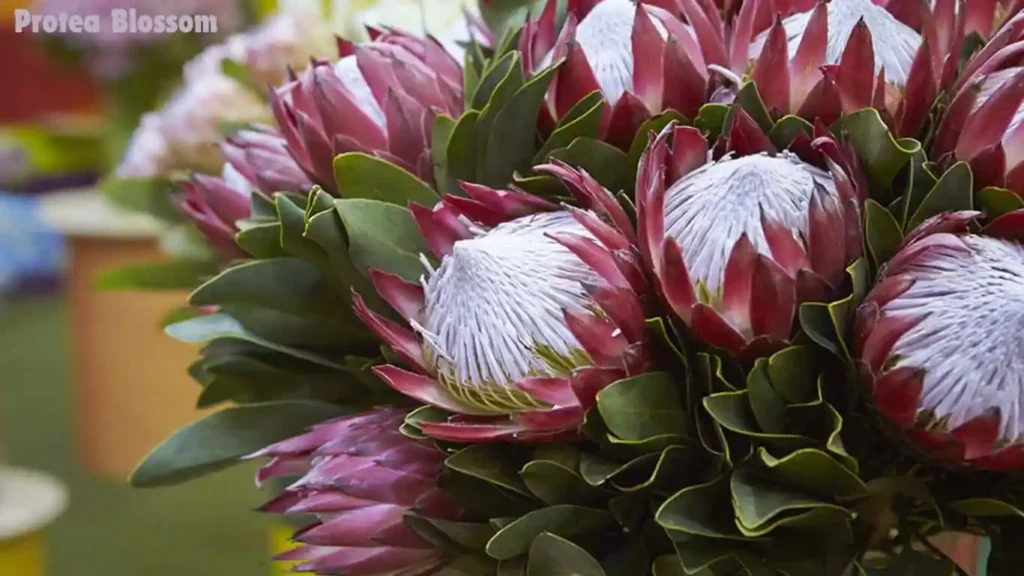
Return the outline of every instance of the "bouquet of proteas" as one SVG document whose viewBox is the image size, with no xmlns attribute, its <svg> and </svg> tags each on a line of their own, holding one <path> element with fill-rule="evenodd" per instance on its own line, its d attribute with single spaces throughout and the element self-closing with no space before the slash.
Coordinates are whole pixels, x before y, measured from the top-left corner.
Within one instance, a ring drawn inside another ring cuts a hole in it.
<svg viewBox="0 0 1024 576">
<path fill-rule="evenodd" d="M 171 337 L 206 345 L 190 373 L 203 386 L 199 404 L 226 408 L 181 430 L 152 452 L 131 478 L 135 485 L 155 486 L 184 481 L 249 458 L 268 458 L 256 481 L 283 487 L 264 511 L 313 519 L 283 558 L 305 572 L 346 575 L 747 575 L 968 574 L 937 546 L 937 535 L 957 533 L 991 538 L 988 576 L 1018 574 L 1024 549 L 1024 285 L 1024 17 L 1015 3 L 991 1 L 712 0 L 490 2 L 480 8 L 494 42 L 470 41 L 461 65 L 437 41 L 392 29 L 374 30 L 366 44 L 340 43 L 340 60 L 315 63 L 274 91 L 271 106 L 278 128 L 230 144 L 224 179 L 196 177 L 187 187 L 199 222 L 213 224 L 236 260 L 191 294 L 191 304 L 211 312 L 167 327 Z M 249 192 L 248 205 L 228 192 Z"/>
</svg>

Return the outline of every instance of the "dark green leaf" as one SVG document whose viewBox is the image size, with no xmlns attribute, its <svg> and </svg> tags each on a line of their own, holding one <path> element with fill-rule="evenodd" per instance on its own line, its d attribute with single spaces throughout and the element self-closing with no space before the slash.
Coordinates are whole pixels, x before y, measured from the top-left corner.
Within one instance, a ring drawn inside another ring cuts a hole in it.
<svg viewBox="0 0 1024 576">
<path fill-rule="evenodd" d="M 896 252 L 903 239 L 903 235 L 898 221 L 886 208 L 872 199 L 867 199 L 865 206 L 865 240 L 875 265 L 877 269 L 887 262 Z"/>
<path fill-rule="evenodd" d="M 575 104 L 561 120 L 553 133 L 547 140 L 533 159 L 532 163 L 536 165 L 545 161 L 550 153 L 558 149 L 565 148 L 578 138 L 598 138 L 600 125 L 605 104 L 601 92 L 593 92 Z"/>
<path fill-rule="evenodd" d="M 790 115 L 784 117 L 769 130 L 768 135 L 771 142 L 779 149 L 785 149 L 790 146 L 798 134 L 802 132 L 809 137 L 813 137 L 813 125 L 806 120 L 797 116 Z"/>
<path fill-rule="evenodd" d="M 519 467 L 516 462 L 506 457 L 508 452 L 499 446 L 484 444 L 479 444 L 464 449 L 449 457 L 445 462 L 447 467 L 458 472 L 480 479 L 525 496 L 530 496 L 530 492 L 527 486 L 518 475 Z"/>
<path fill-rule="evenodd" d="M 898 173 L 921 147 L 917 141 L 910 139 L 901 139 L 897 141 L 889 131 L 877 110 L 868 108 L 843 117 L 832 127 L 833 131 L 846 133 L 860 159 L 862 166 L 869 178 L 872 187 L 887 188 Z"/>
<path fill-rule="evenodd" d="M 236 242 L 241 248 L 254 257 L 259 258 L 271 258 L 286 257 L 290 255 L 281 247 L 282 226 L 277 222 L 257 225 L 243 230 L 236 235 Z"/>
<path fill-rule="evenodd" d="M 759 358 L 748 375 L 747 382 L 748 395 L 752 412 L 761 430 L 767 433 L 774 434 L 783 433 L 786 426 L 786 401 L 773 387 L 768 375 L 768 358 Z"/>
<path fill-rule="evenodd" d="M 183 260 L 172 260 L 157 262 L 145 262 L 134 264 L 103 272 L 95 281 L 94 288 L 100 290 L 191 290 L 205 279 L 217 272 L 218 266 L 215 262 Z"/>
<path fill-rule="evenodd" d="M 969 165 L 965 162 L 958 162 L 945 172 L 932 190 L 924 199 L 908 222 L 907 230 L 911 231 L 928 218 L 947 211 L 968 210 L 972 209 L 973 177 Z"/>
<path fill-rule="evenodd" d="M 337 156 L 334 160 L 333 169 L 339 196 L 346 199 L 354 199 L 358 198 L 381 201 L 405 207 L 410 201 L 431 207 L 439 201 L 439 196 L 426 183 L 402 168 L 385 160 L 361 153 L 352 152 Z"/>
<path fill-rule="evenodd" d="M 507 560 L 526 553 L 535 538 L 544 533 L 549 533 L 567 538 L 578 535 L 605 529 L 615 524 L 614 518 L 607 511 L 568 505 L 560 505 L 540 509 L 529 513 L 513 521 L 501 529 L 487 544 L 487 555 L 499 560 Z"/>
<path fill-rule="evenodd" d="M 204 418 L 179 430 L 148 454 L 128 480 L 135 487 L 154 487 L 172 485 L 196 478 L 235 464 L 242 457 L 255 452 L 273 443 L 301 433 L 311 426 L 341 414 L 339 407 L 315 402 L 282 402 L 229 408 Z"/>
<path fill-rule="evenodd" d="M 630 146 L 627 156 L 630 170 L 626 176 L 630 190 L 636 177 L 636 172 L 641 156 L 646 149 L 653 134 L 655 136 L 671 123 L 687 124 L 687 120 L 683 115 L 674 110 L 668 110 L 649 119 L 640 126 Z"/>
<path fill-rule="evenodd" d="M 666 500 L 656 513 L 656 522 L 667 530 L 683 532 L 687 534 L 712 538 L 721 538 L 738 539 L 740 535 L 736 528 L 734 514 L 732 509 L 728 475 L 724 475 L 712 481 L 684 488 Z"/>
<path fill-rule="evenodd" d="M 1022 198 L 1012 191 L 1001 188 L 993 187 L 987 187 L 977 192 L 975 198 L 975 203 L 979 209 L 984 211 L 989 218 L 995 218 L 1015 210 L 1024 209 L 1024 198 Z"/>
<path fill-rule="evenodd" d="M 819 524 L 827 526 L 837 519 L 852 518 L 852 511 L 821 500 L 793 488 L 768 482 L 744 468 L 740 468 L 731 476 L 730 487 L 737 520 L 741 530 L 749 536 L 762 535 L 779 526 L 786 525 L 796 527 L 804 524 L 805 519 L 811 525 Z M 815 512 L 813 517 L 806 516 L 807 512 Z"/>
<path fill-rule="evenodd" d="M 371 267 L 396 274 L 409 281 L 416 281 L 422 276 L 424 268 L 418 257 L 422 253 L 428 253 L 429 249 L 421 235 L 409 210 L 401 206 L 368 199 L 342 199 L 337 201 L 337 208 L 349 236 L 350 252 L 353 261 L 364 273 Z"/>
<path fill-rule="evenodd" d="M 616 435 L 623 439 L 637 441 L 668 434 L 685 435 L 687 419 L 681 388 L 672 375 L 665 373 L 649 373 L 616 382 L 599 392 L 597 399 L 598 408 L 608 428 Z"/>
<path fill-rule="evenodd" d="M 452 117 L 442 114 L 438 114 L 434 120 L 431 147 L 431 154 L 434 170 L 434 179 L 439 186 L 448 181 L 448 160 L 446 151 L 448 150 L 450 140 L 458 122 Z"/>
<path fill-rule="evenodd" d="M 776 458 L 770 454 L 768 450 L 762 447 L 757 454 L 770 473 L 772 477 L 789 485 L 830 498 L 836 498 L 842 500 L 859 498 L 868 494 L 868 488 L 854 473 L 826 453 L 816 449 L 805 449 L 796 451 L 781 458 Z"/>
<path fill-rule="evenodd" d="M 152 179 L 129 179 L 112 177 L 101 183 L 100 188 L 105 197 L 119 206 L 133 212 L 140 212 L 168 222 L 180 222 L 183 218 L 182 212 L 175 206 L 171 199 L 172 184 L 166 180 Z"/>
<path fill-rule="evenodd" d="M 604 142 L 589 138 L 578 138 L 567 148 L 554 151 L 551 156 L 586 171 L 599 183 L 607 189 L 613 192 L 633 187 L 629 180 L 630 169 L 627 156 L 620 150 Z"/>
<path fill-rule="evenodd" d="M 769 134 L 773 129 L 775 124 L 772 120 L 768 110 L 756 86 L 753 82 L 748 82 L 737 92 L 735 103 L 745 110 L 758 125 L 765 134 Z"/>
<path fill-rule="evenodd" d="M 447 161 L 447 180 L 438 183 L 445 194 L 465 195 L 458 184 L 458 180 L 475 181 L 477 170 L 476 153 L 477 147 L 476 136 L 477 122 L 480 117 L 480 111 L 472 110 L 462 115 L 459 119 L 449 138 L 445 154 Z"/>
<path fill-rule="evenodd" d="M 674 555 L 666 555 L 658 557 L 654 562 L 652 566 L 652 576 L 685 576 L 688 574 L 678 556 Z"/>
<path fill-rule="evenodd" d="M 575 504 L 582 505 L 593 504 L 606 496 L 605 492 L 587 483 L 577 472 L 558 463 L 544 460 L 535 460 L 526 464 L 520 472 L 520 476 L 528 488 L 535 496 L 549 505 L 564 504 Z"/>
<path fill-rule="evenodd" d="M 568 540 L 549 533 L 543 533 L 535 538 L 529 549 L 529 557 L 527 567 L 527 576 L 605 576 L 605 572 L 598 561 L 586 551 Z"/>
</svg>

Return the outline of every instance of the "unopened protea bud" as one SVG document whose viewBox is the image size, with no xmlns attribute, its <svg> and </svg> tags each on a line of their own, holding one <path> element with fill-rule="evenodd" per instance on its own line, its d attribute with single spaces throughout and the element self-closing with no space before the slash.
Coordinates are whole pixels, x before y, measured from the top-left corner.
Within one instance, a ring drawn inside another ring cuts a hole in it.
<svg viewBox="0 0 1024 576">
<path fill-rule="evenodd" d="M 398 575 L 421 576 L 434 573 L 448 564 L 445 554 L 418 536 L 404 521 L 405 514 L 413 513 L 430 518 L 458 520 L 462 511 L 438 488 L 437 480 L 444 467 L 445 454 L 427 442 L 410 439 L 398 431 L 406 413 L 397 409 L 379 408 L 371 412 L 342 418 L 313 427 L 308 433 L 273 445 L 251 456 L 273 458 L 257 474 L 257 484 L 279 477 L 300 477 L 281 494 L 262 508 L 267 512 L 300 516 L 316 516 L 316 522 L 298 532 L 294 538 L 301 546 L 279 556 L 278 560 L 297 562 L 296 571 L 325 575 L 376 576 Z"/>
<path fill-rule="evenodd" d="M 419 422 L 425 433 L 440 438 L 466 441 L 539 440 L 575 434 L 585 410 L 593 406 L 597 390 L 644 367 L 644 312 L 640 298 L 646 289 L 632 245 L 632 225 L 613 196 L 591 178 L 560 163 L 536 168 L 559 177 L 576 196 L 584 209 L 565 209 L 518 190 L 501 191 L 465 183 L 469 198 L 448 196 L 433 209 L 412 205 L 422 233 L 441 264 L 429 270 L 420 287 L 379 271 L 371 275 L 379 294 L 408 322 L 409 329 L 376 315 L 357 297 L 356 312 L 396 353 L 410 371 L 393 366 L 377 367 L 377 374 L 400 392 L 455 414 L 447 423 Z"/>
<path fill-rule="evenodd" d="M 844 278 L 845 267 L 860 255 L 860 222 L 857 192 L 843 168 L 826 158 L 827 171 L 788 151 L 762 151 L 744 155 L 728 154 L 713 161 L 703 133 L 691 127 L 669 127 L 653 140 L 641 159 L 637 181 L 637 200 L 640 225 L 640 246 L 659 283 L 662 294 L 672 311 L 708 344 L 742 354 L 775 350 L 788 343 L 799 303 L 832 297 Z M 755 126 L 748 116 L 738 110 L 731 139 L 739 143 L 741 126 Z"/>
<path fill-rule="evenodd" d="M 348 152 L 361 152 L 386 159 L 429 182 L 433 181 L 433 167 L 430 155 L 434 117 L 440 113 L 458 116 L 462 106 L 462 75 L 460 66 L 436 40 L 418 38 L 400 31 L 388 30 L 376 36 L 375 40 L 364 44 L 340 43 L 341 60 L 332 65 L 325 61 L 315 62 L 299 77 L 286 84 L 271 95 L 274 113 L 292 155 L 313 181 L 330 191 L 337 192 L 333 171 L 334 156 Z"/>
<path fill-rule="evenodd" d="M 288 153 L 284 139 L 269 129 L 250 129 L 240 131 L 221 144 L 220 148 L 227 161 L 223 166 L 220 178 L 196 173 L 182 186 L 185 193 L 180 206 L 220 253 L 228 257 L 241 254 L 234 238 L 238 230 L 238 221 L 249 217 L 251 196 L 254 190 L 269 195 L 279 192 L 306 193 L 313 186 Z"/>
<path fill-rule="evenodd" d="M 1024 370 L 1021 351 L 1024 347 L 1024 245 L 1024 209 L 997 218 L 978 234 L 968 233 L 968 224 L 981 213 L 967 212 L 942 214 L 928 221 L 907 238 L 857 312 L 855 348 L 870 394 L 877 408 L 924 453 L 946 461 L 989 470 L 1016 470 L 1024 468 Z"/>
</svg>

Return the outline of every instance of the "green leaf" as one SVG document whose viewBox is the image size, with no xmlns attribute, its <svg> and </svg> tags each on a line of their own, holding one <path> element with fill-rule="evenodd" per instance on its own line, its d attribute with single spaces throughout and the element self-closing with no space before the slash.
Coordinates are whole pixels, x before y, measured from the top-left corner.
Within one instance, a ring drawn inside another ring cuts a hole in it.
<svg viewBox="0 0 1024 576">
<path fill-rule="evenodd" d="M 198 288 L 190 295 L 189 302 L 194 306 L 217 306 L 229 304 L 238 304 L 256 306 L 302 317 L 337 323 L 350 318 L 346 302 L 338 297 L 325 282 L 320 273 L 308 262 L 295 258 L 277 258 L 279 259 L 247 261 L 227 269 Z"/>
<path fill-rule="evenodd" d="M 761 430 L 770 434 L 776 434 L 783 433 L 786 425 L 786 403 L 783 397 L 777 393 L 773 387 L 768 375 L 768 360 L 764 358 L 758 358 L 747 377 L 747 387 L 751 410 Z"/>
<path fill-rule="evenodd" d="M 724 475 L 709 482 L 684 488 L 673 495 L 657 510 L 655 517 L 658 524 L 667 530 L 681 532 L 692 535 L 714 538 L 739 539 L 740 535 L 736 528 L 731 504 L 729 488 L 729 475 Z"/>
<path fill-rule="evenodd" d="M 333 165 L 334 176 L 340 197 L 347 199 L 366 199 L 390 203 L 405 207 L 411 201 L 430 207 L 437 203 L 440 199 L 436 192 L 427 184 L 406 170 L 385 160 L 361 153 L 353 152 L 336 156 Z"/>
<path fill-rule="evenodd" d="M 970 210 L 972 206 L 973 177 L 969 165 L 965 162 L 958 162 L 945 172 L 931 191 L 924 199 L 908 222 L 907 230 L 911 231 L 928 218 L 947 211 Z"/>
<path fill-rule="evenodd" d="M 745 468 L 739 468 L 730 478 L 730 487 L 738 523 L 742 531 L 748 535 L 761 535 L 777 527 L 785 525 L 795 525 L 806 518 L 803 514 L 810 511 L 819 512 L 828 512 L 827 516 L 815 515 L 811 520 L 828 524 L 833 519 L 828 517 L 833 514 L 840 518 L 852 517 L 852 511 L 820 500 L 795 489 L 766 481 Z"/>
<path fill-rule="evenodd" d="M 920 143 L 912 139 L 895 139 L 882 120 L 877 110 L 868 108 L 843 117 L 832 127 L 833 132 L 845 132 L 859 157 L 863 168 L 873 188 L 887 189 L 895 177 L 907 164 L 913 154 L 917 153 L 921 147 Z"/>
<path fill-rule="evenodd" d="M 197 317 L 203 314 L 198 310 L 189 306 L 185 306 L 174 309 L 162 316 L 159 322 L 159 326 L 163 329 L 170 325 Z"/>
<path fill-rule="evenodd" d="M 868 495 L 868 488 L 858 476 L 826 453 L 815 449 L 802 449 L 780 458 L 773 457 L 767 449 L 762 447 L 758 452 L 758 456 L 773 478 L 780 480 L 789 485 L 816 493 L 824 497 L 845 500 L 859 498 Z"/>
<path fill-rule="evenodd" d="M 652 576 L 687 576 L 688 572 L 684 568 L 682 563 L 678 556 L 674 555 L 664 555 L 656 558 L 652 566 Z"/>
<path fill-rule="evenodd" d="M 236 242 L 239 246 L 253 257 L 264 259 L 290 256 L 281 246 L 282 226 L 277 222 L 266 224 L 261 224 L 246 228 L 236 235 Z"/>
<path fill-rule="evenodd" d="M 578 138 L 567 148 L 556 150 L 549 156 L 563 161 L 570 165 L 583 169 L 605 188 L 614 192 L 632 187 L 628 178 L 630 169 L 628 159 L 625 153 L 611 145 L 601 141 L 589 138 Z"/>
<path fill-rule="evenodd" d="M 306 223 L 306 209 L 309 198 L 283 193 L 276 193 L 274 199 L 281 228 L 280 245 L 287 254 L 314 263 L 322 263 L 325 257 L 322 249 L 305 237 Z"/>
<path fill-rule="evenodd" d="M 179 430 L 148 454 L 143 461 L 130 476 L 129 483 L 136 487 L 155 487 L 173 485 L 211 473 L 238 463 L 239 459 L 271 444 L 301 433 L 311 426 L 343 414 L 339 407 L 315 402 L 280 402 L 229 408 L 204 418 Z"/>
<path fill-rule="evenodd" d="M 773 433 L 765 433 L 759 427 L 751 406 L 751 399 L 748 391 L 718 393 L 704 398 L 703 402 L 705 407 L 715 421 L 725 429 L 740 435 L 753 437 L 783 449 L 792 450 L 816 446 L 816 442 L 812 439 L 793 434 Z"/>
<path fill-rule="evenodd" d="M 813 137 L 813 125 L 806 120 L 797 116 L 790 115 L 784 117 L 769 130 L 768 135 L 771 142 L 779 149 L 786 149 L 791 145 L 798 134 L 802 132 L 809 137 Z"/>
<path fill-rule="evenodd" d="M 973 498 L 952 502 L 947 505 L 950 509 L 969 516 L 982 517 L 1001 517 L 1024 518 L 1024 511 L 1017 507 L 1008 503 L 992 498 Z"/>
<path fill-rule="evenodd" d="M 191 223 L 184 223 L 169 227 L 159 235 L 159 248 L 161 252 L 175 259 L 194 261 L 201 261 L 210 262 L 218 259 L 218 255 L 211 247 L 205 236 Z"/>
<path fill-rule="evenodd" d="M 452 560 L 446 565 L 438 571 L 432 574 L 432 576 L 477 576 L 483 574 L 494 575 L 497 566 L 494 561 L 475 555 L 463 555 Z"/>
<path fill-rule="evenodd" d="M 537 152 L 537 130 L 534 122 L 524 122 L 522 118 L 536 118 L 539 113 L 549 86 L 561 62 L 559 62 L 534 76 L 521 87 L 509 100 L 506 104 L 498 109 L 492 124 L 479 126 L 481 133 L 486 135 L 486 153 L 480 174 L 480 182 L 490 186 L 503 186 L 512 181 L 515 172 L 523 173 L 531 167 L 531 161 Z M 494 104 L 490 103 L 488 109 Z"/>
<path fill-rule="evenodd" d="M 487 481 L 500 487 L 529 497 L 531 494 L 527 486 L 518 475 L 519 467 L 516 463 L 507 458 L 507 450 L 499 446 L 484 444 L 477 444 L 464 449 L 448 457 L 445 463 L 448 468 L 479 479 Z"/>
<path fill-rule="evenodd" d="M 549 505 L 566 504 L 586 505 L 595 503 L 607 496 L 604 491 L 589 484 L 575 471 L 559 463 L 545 460 L 535 460 L 526 464 L 519 473 L 522 479 L 530 491 L 538 498 Z"/>
<path fill-rule="evenodd" d="M 445 153 L 447 164 L 447 180 L 439 183 L 444 194 L 464 195 L 458 184 L 458 180 L 475 181 L 477 172 L 476 151 L 477 147 L 476 136 L 477 123 L 480 117 L 480 112 L 476 110 L 471 110 L 460 117 L 449 139 Z"/>
<path fill-rule="evenodd" d="M 559 505 L 536 510 L 516 519 L 501 529 L 488 543 L 486 549 L 489 556 L 498 560 L 508 560 L 527 552 L 535 538 L 544 533 L 550 533 L 565 538 L 605 529 L 616 524 L 614 519 L 607 511 L 569 505 Z"/>
<path fill-rule="evenodd" d="M 412 214 L 407 208 L 370 199 L 342 199 L 335 202 L 349 236 L 350 254 L 353 262 L 365 273 L 370 268 L 377 268 L 400 276 L 409 281 L 416 281 L 422 276 L 424 268 L 418 257 L 422 253 L 429 253 L 429 249 L 419 232 Z"/>
<path fill-rule="evenodd" d="M 431 154 L 434 170 L 434 180 L 442 186 L 448 179 L 448 160 L 446 152 L 449 146 L 450 140 L 458 122 L 452 117 L 442 114 L 438 114 L 434 120 L 431 147 Z"/>
<path fill-rule="evenodd" d="M 812 352 L 809 348 L 802 346 L 791 346 L 769 357 L 767 372 L 772 385 L 776 392 L 789 404 L 795 404 L 812 401 L 815 390 L 815 375 Z"/>
<path fill-rule="evenodd" d="M 432 543 L 441 540 L 449 550 L 453 549 L 457 550 L 484 553 L 487 542 L 497 532 L 489 524 L 483 523 L 457 522 L 414 515 L 410 514 L 405 518 L 415 531 Z"/>
<path fill-rule="evenodd" d="M 1024 198 L 1009 190 L 995 187 L 987 187 L 977 192 L 975 196 L 975 202 L 979 209 L 984 211 L 989 218 L 996 218 L 1014 210 L 1024 209 Z"/>
<path fill-rule="evenodd" d="M 610 430 L 619 437 L 628 440 L 638 440 L 669 434 L 685 435 L 687 419 L 681 387 L 669 373 L 648 373 L 613 383 L 598 394 L 597 405 L 601 415 Z"/>
<path fill-rule="evenodd" d="M 523 81 L 520 64 L 519 54 L 515 52 L 508 52 L 489 64 L 484 72 L 473 96 L 471 110 L 483 111 L 493 100 L 500 107 L 510 98 L 512 94 L 522 86 Z"/>
<path fill-rule="evenodd" d="M 210 314 L 189 319 L 166 327 L 164 332 L 173 338 L 189 344 L 203 344 L 222 339 L 229 339 L 252 343 L 266 349 L 296 357 L 323 366 L 345 371 L 347 367 L 332 360 L 310 352 L 271 341 L 266 338 L 254 334 L 245 328 L 239 320 L 227 314 Z"/>
<path fill-rule="evenodd" d="M 532 164 L 539 164 L 546 160 L 550 153 L 558 149 L 565 148 L 578 138 L 598 138 L 605 102 L 602 93 L 597 91 L 588 95 L 574 105 L 560 122 L 552 134 L 533 158 Z"/>
<path fill-rule="evenodd" d="M 748 82 L 737 92 L 735 103 L 745 110 L 758 125 L 765 134 L 769 134 L 773 129 L 775 125 L 763 100 L 754 82 Z"/>
<path fill-rule="evenodd" d="M 903 240 L 903 234 L 899 223 L 892 213 L 873 199 L 867 199 L 865 207 L 865 240 L 875 265 L 877 269 L 890 260 L 895 254 L 900 244 Z"/>
<path fill-rule="evenodd" d="M 714 103 L 710 103 L 702 106 L 694 123 L 695 126 L 707 134 L 709 141 L 713 141 L 723 134 L 725 129 L 725 123 L 730 114 L 731 107 L 727 105 Z"/>
<path fill-rule="evenodd" d="M 217 273 L 218 265 L 214 262 L 183 260 L 172 260 L 157 262 L 143 262 L 105 271 L 95 281 L 93 287 L 98 290 L 191 290 L 205 278 Z"/>
<path fill-rule="evenodd" d="M 606 576 L 599 562 L 586 551 L 568 540 L 549 533 L 543 533 L 535 538 L 529 549 L 529 555 L 527 567 L 527 576 Z"/>
</svg>

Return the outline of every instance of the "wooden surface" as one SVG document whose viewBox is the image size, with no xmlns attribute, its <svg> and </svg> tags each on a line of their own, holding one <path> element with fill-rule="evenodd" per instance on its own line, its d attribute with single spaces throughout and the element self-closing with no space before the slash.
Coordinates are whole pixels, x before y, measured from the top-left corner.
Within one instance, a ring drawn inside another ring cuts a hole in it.
<svg viewBox="0 0 1024 576">
<path fill-rule="evenodd" d="M 95 473 L 123 479 L 147 453 L 170 433 L 202 415 L 193 407 L 200 388 L 186 374 L 187 367 L 197 356 L 197 347 L 177 342 L 163 333 L 159 326 L 162 316 L 185 303 L 187 294 L 182 292 L 107 292 L 94 290 L 93 284 L 97 275 L 110 268 L 161 258 L 155 240 L 142 240 L 72 237 L 68 239 L 69 254 L 68 295 L 71 305 L 71 326 L 78 443 L 86 468 Z"/>
</svg>

